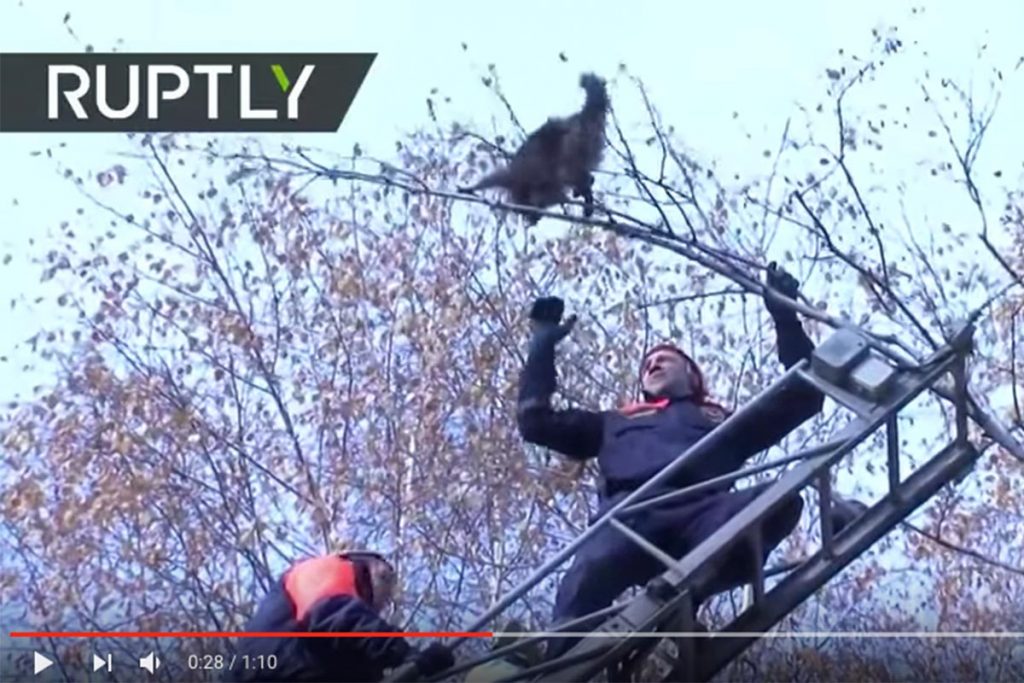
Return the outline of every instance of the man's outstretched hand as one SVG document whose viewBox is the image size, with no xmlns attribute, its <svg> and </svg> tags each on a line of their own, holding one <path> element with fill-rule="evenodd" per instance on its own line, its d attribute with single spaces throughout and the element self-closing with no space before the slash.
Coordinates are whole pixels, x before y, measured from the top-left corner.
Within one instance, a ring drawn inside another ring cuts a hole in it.
<svg viewBox="0 0 1024 683">
<path fill-rule="evenodd" d="M 774 319 L 788 319 L 797 317 L 795 311 L 781 303 L 775 294 L 777 292 L 791 299 L 796 300 L 799 294 L 799 282 L 790 274 L 778 266 L 776 262 L 771 262 L 768 267 L 765 281 L 767 286 L 765 293 L 765 306 Z"/>
<path fill-rule="evenodd" d="M 543 297 L 535 300 L 532 305 L 529 316 L 533 331 L 533 345 L 553 347 L 571 332 L 577 320 L 575 315 L 569 316 L 565 322 L 561 322 L 564 311 L 564 301 L 557 297 Z"/>
</svg>

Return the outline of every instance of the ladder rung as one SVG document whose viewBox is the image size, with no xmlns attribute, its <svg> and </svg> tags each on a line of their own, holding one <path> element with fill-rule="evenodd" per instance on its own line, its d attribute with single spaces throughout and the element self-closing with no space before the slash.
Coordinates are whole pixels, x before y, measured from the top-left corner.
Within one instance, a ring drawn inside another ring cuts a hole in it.
<svg viewBox="0 0 1024 683">
<path fill-rule="evenodd" d="M 619 520 L 613 517 L 609 520 L 609 524 L 614 528 L 629 538 L 649 554 L 657 559 L 669 569 L 680 571 L 680 566 L 678 560 L 670 555 Z"/>
<path fill-rule="evenodd" d="M 814 457 L 833 451 L 843 446 L 849 440 L 840 438 L 770 462 L 740 470 L 704 481 L 700 483 L 638 502 L 621 510 L 616 514 L 623 515 L 631 514 L 672 501 L 678 501 L 705 491 L 716 489 L 744 478 L 782 467 L 782 466 Z"/>
<path fill-rule="evenodd" d="M 792 571 L 797 568 L 807 560 L 805 559 L 787 562 L 777 565 L 765 570 L 765 578 L 772 577 Z"/>
<path fill-rule="evenodd" d="M 526 579 L 505 595 L 467 626 L 467 631 L 478 630 L 547 576 L 576 552 L 581 545 L 595 535 L 612 516 L 643 500 L 645 496 L 657 490 L 658 486 L 667 482 L 689 461 L 714 452 L 727 441 L 726 433 L 749 416 L 778 398 L 795 381 L 800 381 L 797 372 L 809 363 L 806 359 L 800 361 L 760 394 L 739 408 L 714 429 L 679 454 L 676 459 L 605 513 L 574 540 L 545 562 Z M 454 644 L 460 644 L 465 638 L 455 639 Z"/>
<path fill-rule="evenodd" d="M 819 513 L 821 530 L 822 546 L 823 552 L 830 556 L 833 554 L 832 501 L 830 472 L 827 469 L 820 476 L 817 487 L 819 496 Z"/>
<path fill-rule="evenodd" d="M 957 442 L 961 444 L 966 443 L 968 437 L 967 408 L 967 403 L 966 401 L 968 394 L 966 383 L 966 374 L 965 359 L 961 357 L 954 363 L 952 372 L 957 400 L 955 402 L 955 425 Z"/>
<path fill-rule="evenodd" d="M 753 572 L 754 576 L 752 584 L 754 599 L 753 601 L 754 605 L 758 605 L 763 601 L 765 594 L 765 571 L 764 564 L 762 560 L 764 543 L 762 534 L 760 528 L 756 528 L 750 539 L 750 544 L 754 561 Z"/>
<path fill-rule="evenodd" d="M 832 375 L 830 380 L 805 359 L 684 452 L 658 474 L 633 491 L 512 592 L 497 602 L 478 620 L 483 623 L 534 586 L 607 523 L 668 569 L 661 578 L 669 590 L 657 592 L 650 587 L 627 604 L 620 614 L 601 625 L 598 631 L 612 638 L 583 639 L 566 657 L 533 670 L 530 675 L 551 671 L 543 677 L 577 681 L 589 679 L 592 674 L 638 650 L 629 634 L 662 630 L 667 620 L 678 617 L 680 602 L 691 600 L 696 587 L 715 575 L 715 558 L 724 554 L 745 535 L 757 554 L 762 539 L 752 538 L 758 520 L 783 503 L 783 498 L 818 480 L 822 481 L 823 539 L 834 548 L 832 558 L 823 553 L 802 563 L 769 592 L 765 590 L 765 576 L 770 572 L 759 562 L 752 588 L 763 597 L 757 609 L 749 609 L 725 630 L 734 630 L 738 624 L 774 623 L 815 585 L 829 578 L 839 567 L 877 540 L 881 527 L 895 525 L 897 508 L 903 517 L 932 494 L 953 467 L 968 471 L 978 453 L 942 453 L 901 483 L 897 467 L 891 472 L 900 495 L 893 495 L 850 527 L 850 531 L 831 539 L 829 532 L 831 493 L 827 480 L 828 468 L 890 419 L 889 412 L 895 413 L 951 369 L 951 359 L 940 357 L 914 367 L 912 372 L 897 372 L 885 400 L 872 400 L 848 386 L 845 373 Z M 841 430 L 843 437 L 835 447 L 816 457 L 810 457 L 784 474 L 778 482 L 684 557 L 677 560 L 621 521 L 622 516 L 694 490 L 645 499 L 665 484 L 690 461 L 717 450 L 728 437 L 728 430 L 742 427 L 744 418 L 775 400 L 794 381 L 803 381 L 860 416 Z M 700 659 L 688 658 L 701 676 L 712 673 L 745 643 L 713 638 L 699 650 Z M 891 430 L 890 459 L 898 446 L 898 432 Z M 962 398 L 956 407 L 964 414 L 971 403 Z M 955 376 L 956 389 L 964 389 L 964 376 Z M 693 619 L 692 606 L 687 606 L 684 619 Z M 686 649 L 693 650 L 693 639 L 686 639 Z M 836 369 L 847 369 L 849 364 L 837 363 Z M 959 441 L 966 440 L 962 429 Z M 958 426 L 967 426 L 962 418 Z"/>
<path fill-rule="evenodd" d="M 901 485 L 903 495 L 884 499 L 862 515 L 861 519 L 837 541 L 834 557 L 819 554 L 811 558 L 773 588 L 760 608 L 744 612 L 721 631 L 735 633 L 763 633 L 864 552 L 962 471 L 975 463 L 980 454 L 970 445 L 960 446 L 954 443 L 947 446 L 908 477 Z M 712 639 L 700 662 L 697 680 L 708 680 L 757 638 L 751 637 Z"/>
<path fill-rule="evenodd" d="M 888 420 L 886 424 L 887 454 L 887 459 L 888 475 L 890 494 L 894 494 L 897 490 L 900 484 L 899 444 L 898 437 L 898 422 L 897 417 L 894 413 Z"/>
</svg>

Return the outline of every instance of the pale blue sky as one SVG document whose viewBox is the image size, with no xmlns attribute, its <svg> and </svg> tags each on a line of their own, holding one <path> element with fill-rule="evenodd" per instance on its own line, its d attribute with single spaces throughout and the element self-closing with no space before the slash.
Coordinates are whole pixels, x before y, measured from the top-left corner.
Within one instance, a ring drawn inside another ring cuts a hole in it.
<svg viewBox="0 0 1024 683">
<path fill-rule="evenodd" d="M 0 33 L 2 51 L 78 51 L 88 42 L 101 52 L 119 44 L 120 51 L 376 51 L 380 54 L 341 129 L 337 134 L 303 136 L 302 143 L 348 152 L 356 140 L 371 153 L 388 154 L 396 137 L 426 121 L 424 101 L 433 86 L 454 97 L 451 117 L 477 120 L 488 133 L 491 117 L 503 114 L 478 80 L 489 62 L 498 64 L 505 89 L 527 128 L 553 113 L 575 109 L 581 96 L 574 79 L 587 68 L 613 77 L 620 61 L 645 80 L 666 121 L 674 123 L 697 153 L 743 175 L 756 172 L 766 163 L 759 151 L 774 144 L 798 101 L 812 106 L 821 100 L 824 68 L 834 62 L 836 48 L 867 48 L 871 29 L 890 22 L 903 25 L 903 40 L 920 39 L 929 49 L 928 65 L 916 58 L 891 67 L 869 96 L 900 101 L 925 65 L 937 73 L 967 75 L 977 70 L 976 49 L 985 41 L 990 45 L 991 63 L 1010 64 L 1020 51 L 1018 29 L 1024 25 L 1024 4 L 1013 0 L 964 3 L 953 0 L 923 3 L 928 10 L 908 25 L 909 3 L 873 0 L 857 4 L 805 0 L 767 3 L 734 0 L 722 2 L 520 2 L 486 5 L 476 2 L 287 2 L 166 0 L 85 3 L 3 0 Z M 5 160 L 0 190 L 0 254 L 23 252 L 29 237 L 44 241 L 52 225 L 71 217 L 80 200 L 71 184 L 60 182 L 45 157 L 28 157 L 28 152 L 66 141 L 70 147 L 61 155 L 83 170 L 105 168 L 125 146 L 119 135 L 0 135 L 0 157 Z M 0 401 L 21 394 L 37 380 L 19 370 L 25 356 L 14 347 L 54 312 L 21 304 L 10 312 L 8 300 L 38 295 L 37 272 L 16 260 L 0 273 L 5 325 L 0 326 L 0 353 L 16 362 L 0 364 Z M 1007 93 L 981 164 L 996 166 L 1002 156 L 1019 170 L 1024 140 L 1007 132 L 1012 121 L 1024 119 L 1020 88 Z M 915 153 L 913 140 L 891 152 L 891 168 L 915 175 L 905 162 Z M 627 119 L 640 115 L 633 99 L 618 103 L 619 114 Z M 61 21 L 71 7 L 71 24 L 81 41 L 71 38 Z M 733 110 L 742 112 L 749 141 L 731 118 Z M 969 218 L 960 198 L 954 198 L 948 211 Z M 566 65 L 556 58 L 563 50 L 570 59 Z"/>
</svg>

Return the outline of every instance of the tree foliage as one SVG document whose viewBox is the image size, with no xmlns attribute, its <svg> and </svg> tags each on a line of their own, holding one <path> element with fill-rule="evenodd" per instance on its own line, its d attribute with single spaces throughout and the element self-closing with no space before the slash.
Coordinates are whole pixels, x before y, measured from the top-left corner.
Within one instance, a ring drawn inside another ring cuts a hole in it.
<svg viewBox="0 0 1024 683">
<path fill-rule="evenodd" d="M 561 401 L 604 409 L 632 399 L 643 348 L 669 338 L 692 350 L 720 400 L 733 407 L 752 397 L 779 372 L 770 324 L 752 287 L 767 261 L 778 260 L 800 278 L 811 309 L 900 339 L 907 351 L 925 354 L 982 305 L 970 383 L 981 404 L 1019 431 L 1021 294 L 1024 242 L 1021 196 L 980 180 L 978 154 L 993 114 L 947 78 L 924 75 L 905 103 L 873 101 L 873 89 L 910 48 L 893 32 L 878 32 L 867 59 L 841 53 L 825 73 L 823 100 L 793 113 L 776 150 L 764 150 L 766 168 L 744 177 L 698 159 L 679 128 L 664 124 L 641 81 L 623 68 L 615 82 L 610 161 L 597 183 L 609 215 L 549 220 L 527 232 L 513 215 L 445 192 L 489 164 L 518 134 L 514 123 L 495 141 L 446 116 L 432 100 L 431 125 L 407 135 L 387 161 L 286 147 L 267 152 L 256 142 L 161 136 L 130 137 L 130 157 L 106 169 L 64 170 L 86 203 L 39 262 L 55 305 L 70 312 L 31 339 L 54 378 L 0 422 L 5 476 L 2 505 L 3 582 L 32 623 L 52 628 L 188 631 L 239 629 L 273 579 L 297 557 L 349 546 L 376 546 L 395 557 L 403 582 L 396 618 L 410 629 L 460 629 L 544 562 L 586 524 L 594 477 L 522 442 L 514 428 L 514 398 L 526 333 L 523 316 L 532 297 L 558 292 L 583 319 L 560 354 Z M 1009 628 L 1023 592 L 1021 464 L 997 445 L 966 482 L 945 492 L 786 620 L 785 630 L 1000 630 Z M 881 659 L 877 642 L 819 638 L 803 641 L 764 640 L 733 668 L 731 677 L 816 679 L 840 658 L 866 680 L 905 675 L 1012 678 L 1009 644 L 1001 641 L 940 641 L 918 653 L 894 641 Z M 921 462 L 951 429 L 950 411 L 933 398 L 921 401 L 900 423 L 907 462 Z M 836 482 L 841 493 L 875 499 L 884 492 L 884 444 L 875 441 L 845 462 Z M 555 583 L 546 581 L 512 609 L 534 626 L 546 625 Z M 784 445 L 822 441 L 843 423 L 832 405 Z M 779 559 L 803 558 L 816 544 L 810 511 Z M 882 149 L 923 150 L 903 170 L 882 167 Z M 736 595 L 712 603 L 705 618 L 720 622 L 734 612 Z M 188 652 L 219 651 L 220 642 L 189 643 Z M 819 342 L 830 328 L 812 319 L 807 327 Z M 496 69 L 485 82 L 504 102 Z M 622 119 L 624 110 L 644 112 L 643 121 Z M 1005 83 L 993 70 L 993 93 Z"/>
</svg>

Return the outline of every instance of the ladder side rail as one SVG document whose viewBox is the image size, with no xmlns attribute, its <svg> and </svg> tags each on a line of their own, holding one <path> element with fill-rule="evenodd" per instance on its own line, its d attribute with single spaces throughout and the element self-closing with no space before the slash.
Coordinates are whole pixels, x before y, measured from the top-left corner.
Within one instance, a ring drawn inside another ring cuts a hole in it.
<svg viewBox="0 0 1024 683">
<path fill-rule="evenodd" d="M 817 590 L 880 539 L 908 515 L 930 499 L 944 486 L 975 463 L 979 455 L 971 444 L 959 445 L 954 442 L 912 473 L 900 486 L 900 495 L 888 495 L 867 511 L 835 540 L 834 554 L 817 553 L 773 587 L 762 604 L 749 609 L 720 631 L 745 635 L 741 637 L 715 638 L 708 641 L 703 657 L 698 660 L 698 680 L 707 681 Z"/>
<path fill-rule="evenodd" d="M 474 630 L 485 624 L 551 573 L 595 533 L 625 511 L 630 512 L 640 509 L 635 501 L 642 499 L 645 493 L 664 481 L 689 460 L 717 447 L 726 433 L 749 414 L 755 412 L 794 381 L 807 381 L 809 360 L 801 360 L 770 386 L 727 418 L 723 423 L 685 451 L 654 477 L 625 498 L 591 525 L 588 529 L 515 589 L 506 595 L 481 616 L 468 630 Z M 961 354 L 951 353 L 949 348 L 942 348 L 932 358 L 919 366 L 929 368 L 925 378 L 917 378 L 921 385 L 914 391 L 904 391 L 906 395 L 895 405 L 885 409 L 884 413 L 895 413 L 922 390 L 935 387 L 930 386 L 935 379 L 948 371 L 947 367 L 954 356 L 962 362 Z M 744 520 L 744 526 L 749 528 L 781 502 L 778 483 L 753 503 L 760 501 L 761 505 L 749 505 L 745 516 L 756 518 Z M 856 445 L 847 443 L 846 448 L 836 449 L 825 458 L 820 457 L 814 459 L 826 461 L 818 463 L 827 469 Z M 712 546 L 711 541 L 729 526 L 740 526 L 735 524 L 724 527 L 701 546 Z M 694 490 L 672 492 L 672 496 L 692 495 Z M 666 573 L 677 579 L 681 579 L 678 567 Z M 795 486 L 802 488 L 806 481 L 794 485 L 792 477 L 783 477 L 790 480 L 788 488 Z M 733 481 L 756 472 L 735 473 Z M 816 385 L 830 396 L 832 386 Z M 712 552 L 716 556 L 722 551 L 718 548 L 708 547 L 703 550 Z M 792 457 L 793 461 L 808 457 L 806 452 Z M 971 408 L 969 401 L 960 400 L 958 407 L 965 405 L 967 409 Z M 763 500 L 766 494 L 776 492 L 773 500 Z M 700 550 L 700 546 L 683 559 L 689 559 Z M 715 558 L 706 556 L 700 564 L 706 564 Z M 452 643 L 453 648 L 466 638 L 460 638 Z M 958 377 L 958 389 L 964 387 L 963 380 Z M 696 573 L 695 567 L 686 571 L 691 576 Z M 783 463 L 771 463 L 763 471 Z M 799 467 L 792 471 L 801 470 L 806 473 L 806 467 Z M 879 423 L 877 417 L 869 423 Z M 749 509 L 752 507 L 762 508 L 757 511 Z M 872 429 L 862 439 L 871 433 Z M 739 521 L 735 518 L 731 522 Z"/>
<path fill-rule="evenodd" d="M 930 364 L 930 369 L 921 376 L 896 377 L 885 404 L 876 406 L 870 419 L 859 417 L 844 427 L 837 439 L 845 442 L 842 447 L 806 460 L 787 472 L 759 497 L 678 562 L 682 569 L 669 569 L 662 576 L 664 586 L 678 591 L 675 597 L 655 601 L 649 589 L 598 631 L 609 633 L 622 632 L 618 642 L 624 646 L 631 632 L 641 630 L 641 624 L 658 624 L 653 612 L 661 613 L 682 601 L 691 599 L 692 584 L 704 579 L 701 573 L 709 573 L 715 559 L 729 551 L 735 543 L 746 542 L 749 533 L 757 523 L 792 495 L 797 494 L 808 485 L 817 485 L 820 476 L 886 422 L 889 416 L 895 414 L 928 388 L 931 383 L 948 371 L 955 358 L 945 353 L 939 361 Z M 559 672 L 562 680 L 586 680 L 587 675 L 606 666 L 606 656 L 599 661 L 590 661 Z M 592 644 L 585 639 L 566 654 L 575 660 L 575 654 L 590 651 Z M 604 517 L 609 517 L 620 511 L 621 503 Z M 792 369 L 800 368 L 804 361 Z"/>
<path fill-rule="evenodd" d="M 661 586 L 671 590 L 672 595 L 663 594 L 656 597 L 648 590 L 633 600 L 621 614 L 602 625 L 597 631 L 604 633 L 622 633 L 617 642 L 624 647 L 628 644 L 631 632 L 650 630 L 650 626 L 658 623 L 658 614 L 664 613 L 692 600 L 692 594 L 681 585 L 694 575 L 694 571 L 690 566 L 683 569 L 670 569 L 661 576 Z M 721 554 L 731 549 L 734 543 L 746 540 L 734 533 L 723 536 L 722 529 L 734 527 L 738 518 L 743 517 L 744 528 L 751 528 L 763 513 L 751 514 L 751 508 L 786 481 L 785 476 L 718 531 L 683 558 L 676 566 L 703 550 L 709 553 L 706 559 L 700 562 L 698 570 Z M 577 662 L 576 655 L 594 651 L 596 647 L 595 640 L 604 641 L 614 636 L 602 636 L 598 638 L 585 638 L 559 660 L 565 660 L 565 668 L 558 671 L 558 681 L 583 681 L 606 666 L 611 659 L 606 655 L 598 659 L 590 659 L 575 665 L 570 665 L 568 661 Z M 851 433 L 845 440 L 850 448 L 820 455 L 812 461 L 804 461 L 805 465 L 811 462 L 815 465 L 810 472 L 802 476 L 799 484 L 793 484 L 791 475 L 787 487 L 799 491 L 801 487 L 813 480 L 818 471 L 818 466 L 824 467 L 827 463 L 839 458 L 871 434 L 859 424 L 851 423 L 844 429 Z M 708 551 L 709 543 L 716 545 Z M 858 432 L 864 432 L 857 440 Z"/>
<path fill-rule="evenodd" d="M 858 418 L 845 427 L 836 441 L 842 441 L 844 445 L 822 455 L 804 461 L 786 474 L 767 491 L 756 499 L 735 517 L 681 560 L 678 566 L 664 575 L 678 589 L 687 581 L 704 579 L 698 573 L 708 572 L 717 558 L 729 551 L 734 543 L 743 542 L 757 523 L 783 503 L 784 499 L 800 490 L 844 456 L 883 424 L 887 416 L 897 412 L 926 389 L 929 384 L 946 372 L 953 359 L 948 353 L 939 356 L 942 360 L 932 363 L 929 371 L 922 377 L 898 377 L 891 391 L 888 405 L 878 406 L 873 410 L 873 419 Z M 607 513 L 593 526 L 602 525 L 626 508 L 631 498 L 643 494 L 639 489 Z M 793 367 L 790 371 L 798 373 L 809 363 L 805 360 Z M 702 439 L 690 452 L 701 445 Z"/>
<path fill-rule="evenodd" d="M 477 631 L 546 577 L 572 555 L 581 545 L 606 526 L 611 518 L 630 505 L 642 499 L 644 495 L 666 481 L 686 463 L 719 447 L 728 432 L 749 415 L 761 408 L 794 382 L 800 381 L 797 372 L 809 364 L 805 358 L 796 364 L 775 382 L 753 399 L 742 406 L 719 425 L 682 453 L 666 467 L 604 514 L 568 545 L 546 562 L 530 576 L 491 607 L 466 628 L 467 632 Z M 467 639 L 463 637 L 452 641 L 451 648 Z"/>
<path fill-rule="evenodd" d="M 860 405 L 845 404 L 859 416 L 841 432 L 844 443 L 826 456 L 815 456 L 814 460 L 823 463 L 814 471 L 821 509 L 821 529 L 824 552 L 830 555 L 832 551 L 832 530 L 828 522 L 831 502 L 830 469 L 842 457 L 884 424 L 889 424 L 896 413 L 937 379 L 963 361 L 961 354 L 951 353 L 944 347 L 928 363 L 929 370 L 921 377 L 899 375 L 886 403 L 874 404 L 858 399 Z M 693 568 L 681 563 L 675 563 L 651 544 L 613 519 L 613 526 L 677 574 L 677 585 L 682 582 L 681 574 L 696 576 L 702 581 L 701 572 L 707 572 L 717 559 L 731 549 L 737 539 L 748 539 L 756 545 L 763 539 L 755 537 L 761 521 L 781 505 L 788 494 L 797 493 L 805 487 L 805 481 L 791 483 L 799 490 L 781 492 L 778 484 L 754 501 L 684 558 L 697 564 Z M 803 363 L 795 367 L 798 377 L 826 394 L 833 395 L 844 391 L 802 367 Z M 755 594 L 759 597 L 763 596 L 763 572 L 759 571 L 755 581 Z M 789 478 L 787 473 L 782 480 Z"/>
<path fill-rule="evenodd" d="M 557 670 L 557 674 L 546 680 L 552 683 L 566 683 L 570 681 L 586 681 L 620 657 L 622 653 L 636 647 L 639 640 L 648 641 L 649 639 L 630 638 L 630 633 L 655 631 L 659 624 L 680 613 L 692 612 L 692 599 L 688 592 L 678 593 L 669 597 L 654 597 L 649 589 L 629 602 L 623 611 L 593 633 L 607 635 L 581 634 L 586 636 L 565 655 L 551 663 L 563 664 Z"/>
<path fill-rule="evenodd" d="M 771 487 L 759 496 L 678 562 L 685 570 L 685 574 L 670 572 L 677 586 L 690 579 L 700 572 L 707 572 L 714 560 L 729 550 L 733 541 L 749 532 L 752 527 L 782 504 L 786 498 L 799 493 L 806 485 L 826 471 L 882 425 L 889 416 L 898 412 L 926 389 L 928 384 L 947 370 L 951 359 L 937 365 L 922 378 L 902 377 L 897 379 L 891 393 L 892 398 L 886 407 L 879 407 L 871 419 L 857 418 L 846 425 L 839 435 L 848 435 L 844 446 L 832 452 L 806 460 L 789 470 Z"/>
<path fill-rule="evenodd" d="M 806 449 L 798 453 L 758 465 L 728 473 L 679 490 L 657 496 L 629 506 L 620 512 L 619 518 L 668 502 L 675 502 L 708 490 L 752 476 L 831 451 L 842 446 L 845 440 L 834 439 L 824 444 Z"/>
<path fill-rule="evenodd" d="M 428 683 L 444 680 L 454 675 L 468 671 L 478 666 L 503 657 L 549 638 L 563 632 L 571 632 L 575 627 L 580 626 L 598 618 L 612 616 L 623 610 L 627 603 L 619 602 L 608 607 L 580 616 L 549 629 L 538 635 L 534 634 L 524 637 L 510 644 L 490 651 L 483 655 L 465 662 L 425 680 Z M 501 635 L 515 635 L 510 633 Z"/>
<path fill-rule="evenodd" d="M 965 354 L 970 352 L 975 328 L 971 319 L 941 348 L 929 359 L 922 361 L 909 361 L 892 347 L 893 341 L 884 341 L 876 334 L 867 332 L 859 327 L 851 324 L 839 324 L 826 320 L 825 322 L 837 330 L 850 330 L 863 337 L 868 346 L 893 362 L 901 370 L 919 371 L 941 358 L 940 354 Z M 986 432 L 988 436 L 1019 460 L 1024 462 L 1024 448 L 1003 425 L 986 412 L 982 408 L 965 386 L 961 394 L 954 379 L 952 388 L 947 382 L 939 382 L 929 387 L 930 391 L 939 397 L 953 403 L 964 402 L 967 416 Z M 813 317 L 820 320 L 819 312 L 814 312 Z M 798 308 L 806 314 L 811 312 Z"/>
<path fill-rule="evenodd" d="M 593 651 L 589 651 L 566 655 L 556 660 L 548 661 L 533 667 L 519 671 L 511 676 L 500 679 L 495 683 L 512 683 L 516 681 L 521 681 L 558 670 L 562 668 L 583 662 L 591 661 L 596 656 L 606 656 L 616 645 L 611 642 L 602 644 Z M 561 681 L 561 678 L 556 678 L 555 681 Z"/>
<path fill-rule="evenodd" d="M 964 449 L 962 455 L 967 458 L 974 448 L 966 440 L 966 416 L 968 408 L 964 399 L 966 395 L 966 379 L 965 372 L 966 356 L 962 351 L 941 362 L 933 362 L 931 376 L 939 373 L 934 382 L 943 377 L 947 372 L 951 373 L 960 390 L 958 393 L 961 400 L 956 403 L 956 413 L 957 423 L 956 440 L 932 460 L 940 460 L 947 451 L 954 446 Z M 898 460 L 899 448 L 897 424 L 897 410 L 890 412 L 885 422 L 887 441 L 886 445 L 889 480 L 889 491 L 884 501 L 891 505 L 909 504 L 904 498 L 908 493 L 917 495 L 920 485 L 914 482 L 921 482 L 921 475 L 914 477 L 905 485 L 901 485 Z M 796 575 L 809 562 L 823 559 L 835 559 L 835 548 L 830 529 L 823 523 L 822 530 L 822 547 L 817 554 L 782 569 L 791 571 Z M 863 528 L 863 520 L 859 520 L 843 531 L 844 546 L 850 542 L 850 534 L 856 533 L 856 529 Z M 830 489 L 823 474 L 819 487 L 819 494 L 828 494 Z M 931 496 L 927 495 L 923 500 L 912 504 L 905 512 L 905 516 Z M 748 612 L 754 612 L 760 600 L 756 600 L 754 606 L 748 606 L 738 619 Z M 751 638 L 735 653 L 737 654 L 750 644 Z M 969 466 L 960 470 L 969 472 Z M 851 559 L 842 562 L 845 566 Z M 775 594 L 773 589 L 767 596 Z M 787 614 L 792 607 L 785 610 Z M 925 468 L 919 468 L 918 473 Z"/>
<path fill-rule="evenodd" d="M 956 405 L 962 405 L 966 415 L 987 433 L 987 435 L 1018 460 L 1024 462 L 1024 448 L 1001 423 L 985 412 L 966 386 L 966 382 L 959 382 L 955 374 L 951 388 L 947 382 L 936 383 L 931 389 L 935 394 Z M 949 342 L 948 346 L 965 359 L 972 349 L 974 328 L 972 321 L 958 331 Z"/>
</svg>

